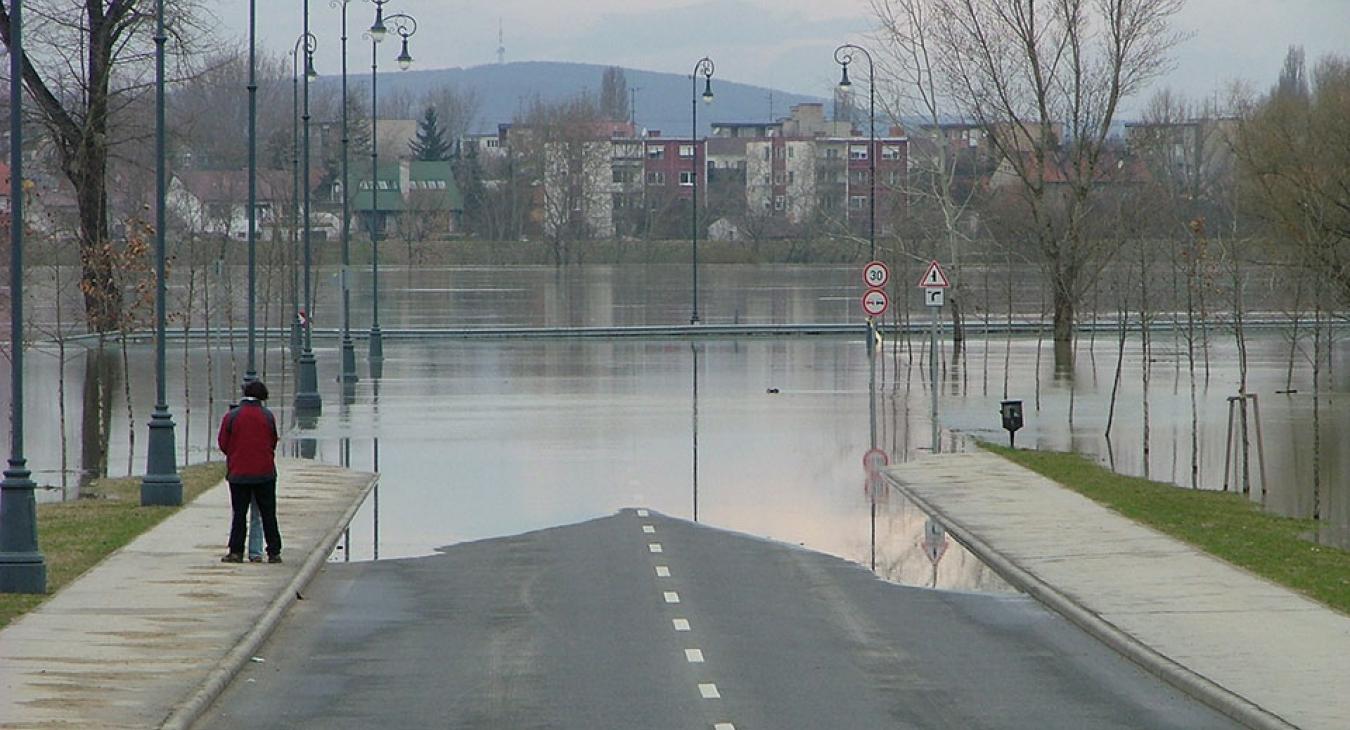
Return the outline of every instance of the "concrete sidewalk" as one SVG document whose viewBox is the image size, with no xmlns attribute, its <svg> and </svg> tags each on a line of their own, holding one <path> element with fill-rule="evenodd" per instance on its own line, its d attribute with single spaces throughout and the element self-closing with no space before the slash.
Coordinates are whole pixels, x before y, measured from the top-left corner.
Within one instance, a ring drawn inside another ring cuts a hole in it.
<svg viewBox="0 0 1350 730">
<path fill-rule="evenodd" d="M 890 469 L 887 476 L 906 495 L 1005 578 L 1167 681 L 1237 720 L 1254 728 L 1350 729 L 1350 617 L 1136 523 L 1033 472 L 988 452 L 928 456 Z"/>
<path fill-rule="evenodd" d="M 230 516 L 228 486 L 220 484 L 86 573 L 38 608 L 0 631 L 0 728 L 84 727 L 121 728 L 187 727 L 249 659 L 303 587 L 323 564 L 378 477 L 303 460 L 279 460 L 278 510 L 283 539 L 283 564 L 222 564 Z"/>
</svg>

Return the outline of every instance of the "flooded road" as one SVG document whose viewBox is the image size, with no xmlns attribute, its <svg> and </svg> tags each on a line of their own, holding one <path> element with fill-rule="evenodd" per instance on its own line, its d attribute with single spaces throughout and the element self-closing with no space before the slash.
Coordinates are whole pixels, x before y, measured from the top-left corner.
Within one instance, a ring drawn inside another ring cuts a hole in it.
<svg viewBox="0 0 1350 730">
<path fill-rule="evenodd" d="M 480 341 L 387 338 L 381 377 L 370 378 L 363 341 L 356 344 L 361 380 L 346 399 L 338 390 L 336 340 L 315 339 L 324 415 L 301 430 L 288 413 L 295 384 L 277 365 L 287 357 L 273 338 L 262 371 L 295 444 L 323 461 L 382 471 L 382 489 L 354 522 L 350 559 L 420 556 L 447 545 L 583 521 L 636 505 L 699 520 L 708 524 L 816 549 L 854 561 L 907 584 L 998 591 L 1002 583 L 946 536 L 934 533 L 921 512 L 868 482 L 863 456 L 875 446 L 894 464 L 930 448 L 927 336 L 889 340 L 872 370 L 861 337 L 791 337 L 738 340 Z M 1189 485 L 1191 456 L 1190 378 L 1183 350 L 1171 333 L 1155 333 L 1147 392 L 1136 334 L 1125 345 L 1110 443 L 1103 436 L 1116 376 L 1117 352 L 1113 333 L 1080 336 L 1072 373 L 1056 371 L 1049 341 L 993 333 L 970 340 L 958 358 L 944 341 L 939 386 L 944 449 L 964 447 L 967 436 L 1006 443 L 997 418 L 1004 397 L 1024 400 L 1028 423 L 1016 438 L 1019 447 L 1078 451 L 1129 473 Z M 666 324 L 679 322 L 688 293 L 678 278 L 599 267 L 560 277 L 551 268 L 503 274 L 477 269 L 391 273 L 381 314 L 385 330 L 455 326 Z M 130 382 L 121 376 L 120 355 L 112 345 L 103 360 L 80 352 L 67 362 L 65 381 L 67 491 L 73 493 L 82 467 L 118 475 L 143 468 L 146 419 L 153 403 L 152 348 L 138 345 L 129 349 Z M 1251 496 L 1280 514 L 1310 516 L 1313 502 L 1312 393 L 1307 358 L 1298 360 L 1286 388 L 1290 340 L 1279 330 L 1261 330 L 1248 336 L 1249 392 L 1258 393 L 1266 484 L 1251 453 Z M 780 322 L 858 321 L 853 268 L 786 267 L 782 284 L 760 286 L 761 273 L 712 268 L 705 321 Z M 236 387 L 245 343 L 216 338 L 209 358 L 203 341 L 170 345 L 168 386 L 180 453 L 187 462 L 211 459 L 215 425 Z M 1321 372 L 1319 502 L 1327 543 L 1350 545 L 1350 458 L 1344 446 L 1350 426 L 1350 374 L 1343 365 L 1348 343 L 1336 340 L 1331 370 Z M 1208 373 L 1196 371 L 1198 485 L 1222 488 L 1229 398 L 1239 390 L 1234 337 L 1217 329 L 1211 333 Z M 59 371 L 48 349 L 29 357 L 28 460 L 40 485 L 61 484 Z M 353 295 L 354 330 L 363 335 L 368 300 Z M 334 325 L 332 308 L 318 314 L 321 327 Z M 60 489 L 41 492 L 39 499 L 59 499 Z"/>
</svg>

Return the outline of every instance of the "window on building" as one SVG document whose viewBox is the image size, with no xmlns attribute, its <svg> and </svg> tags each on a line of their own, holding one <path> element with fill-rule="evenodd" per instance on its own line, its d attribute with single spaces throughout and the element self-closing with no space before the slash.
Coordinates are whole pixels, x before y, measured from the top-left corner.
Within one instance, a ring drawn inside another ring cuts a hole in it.
<svg viewBox="0 0 1350 730">
<path fill-rule="evenodd" d="M 784 210 L 785 206 L 785 196 L 780 195 L 774 197 L 773 205 L 774 211 L 780 211 Z"/>
<path fill-rule="evenodd" d="M 648 185 L 665 185 L 665 177 L 664 172 L 655 171 L 653 172 L 648 172 L 646 176 L 646 181 Z"/>
<path fill-rule="evenodd" d="M 663 159 L 665 150 L 663 146 L 649 146 L 647 149 L 647 155 L 648 159 L 658 160 Z"/>
<path fill-rule="evenodd" d="M 882 149 L 882 160 L 897 160 L 901 159 L 901 147 L 898 145 L 885 145 Z"/>
<path fill-rule="evenodd" d="M 787 184 L 792 185 L 795 181 L 795 171 L 787 171 Z"/>
<path fill-rule="evenodd" d="M 765 173 L 762 179 L 763 184 L 768 185 L 772 184 L 771 174 Z"/>
<path fill-rule="evenodd" d="M 868 160 L 868 150 L 866 145 L 851 145 L 849 148 L 849 159 L 854 160 Z"/>
<path fill-rule="evenodd" d="M 834 147 L 830 147 L 825 149 L 825 158 L 833 160 L 839 158 L 839 150 Z"/>
<path fill-rule="evenodd" d="M 865 206 L 866 200 L 866 196 L 849 196 L 849 208 L 852 210 L 862 210 Z"/>
<path fill-rule="evenodd" d="M 784 159 L 785 155 L 785 147 L 775 147 L 775 157 L 778 159 Z"/>
<path fill-rule="evenodd" d="M 691 171 L 680 171 L 679 184 L 682 186 L 692 186 L 694 183 L 694 173 Z"/>
<path fill-rule="evenodd" d="M 849 175 L 850 179 L 850 182 L 857 184 L 865 184 L 868 180 L 868 170 L 852 170 Z"/>
<path fill-rule="evenodd" d="M 778 170 L 773 173 L 773 181 L 775 185 L 784 185 L 786 182 L 786 174 L 783 170 Z"/>
<path fill-rule="evenodd" d="M 694 145 L 690 144 L 680 144 L 678 153 L 680 158 L 690 158 L 694 157 Z"/>
<path fill-rule="evenodd" d="M 787 147 L 787 159 L 793 159 L 794 157 L 795 148 L 791 147 Z"/>
</svg>

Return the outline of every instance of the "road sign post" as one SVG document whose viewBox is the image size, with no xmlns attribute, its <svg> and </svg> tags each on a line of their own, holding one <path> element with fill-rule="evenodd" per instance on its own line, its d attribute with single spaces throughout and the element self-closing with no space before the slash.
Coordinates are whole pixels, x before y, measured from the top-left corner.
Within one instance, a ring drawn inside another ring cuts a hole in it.
<svg viewBox="0 0 1350 730">
<path fill-rule="evenodd" d="M 917 285 L 924 290 L 925 304 L 931 309 L 932 317 L 930 332 L 930 346 L 929 359 L 931 403 L 931 449 L 933 453 L 940 453 L 940 439 L 938 393 L 939 389 L 938 378 L 938 336 L 941 325 L 940 310 L 944 303 L 945 289 L 950 287 L 950 283 L 937 260 L 932 260 Z"/>
</svg>

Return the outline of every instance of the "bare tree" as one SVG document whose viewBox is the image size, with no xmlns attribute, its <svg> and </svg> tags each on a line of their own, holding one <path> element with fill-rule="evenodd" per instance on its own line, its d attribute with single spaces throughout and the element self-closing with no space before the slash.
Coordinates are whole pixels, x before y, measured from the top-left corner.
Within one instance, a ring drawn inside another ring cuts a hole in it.
<svg viewBox="0 0 1350 730">
<path fill-rule="evenodd" d="M 576 260 L 580 253 L 572 244 L 597 236 L 597 225 L 610 222 L 608 185 L 611 179 L 610 160 L 611 142 L 601 133 L 599 110 L 591 98 L 585 95 L 555 103 L 535 102 L 526 116 L 524 125 L 528 131 L 520 137 L 536 188 L 542 232 L 550 243 L 556 264 L 561 265 Z"/>
<path fill-rule="evenodd" d="M 1135 93 L 1169 68 L 1168 52 L 1185 37 L 1167 25 L 1185 0 L 931 0 L 929 44 L 943 88 L 963 115 L 990 130 L 989 140 L 1009 172 L 1031 219 L 1031 234 L 1037 244 L 1051 292 L 1056 342 L 1072 341 L 1076 304 L 1100 273 L 1101 259 L 1110 254 L 1107 241 L 1085 235 L 1086 222 L 1093 212 L 1093 194 L 1101 179 L 1109 134 L 1121 100 Z"/>
<path fill-rule="evenodd" d="M 82 278 L 88 327 L 101 332 L 118 329 L 122 305 L 109 252 L 109 159 L 116 147 L 144 139 L 147 130 L 120 122 L 142 100 L 153 79 L 153 46 L 150 40 L 156 20 L 149 0 L 41 0 L 27 3 L 24 83 L 54 148 L 59 165 L 75 189 L 79 215 L 79 237 L 83 267 Z M 166 19 L 179 76 L 185 75 L 187 55 L 181 51 L 196 43 L 201 35 L 201 9 L 194 0 L 176 2 Z M 10 4 L 0 0 L 0 38 L 8 48 L 11 43 Z"/>
</svg>

